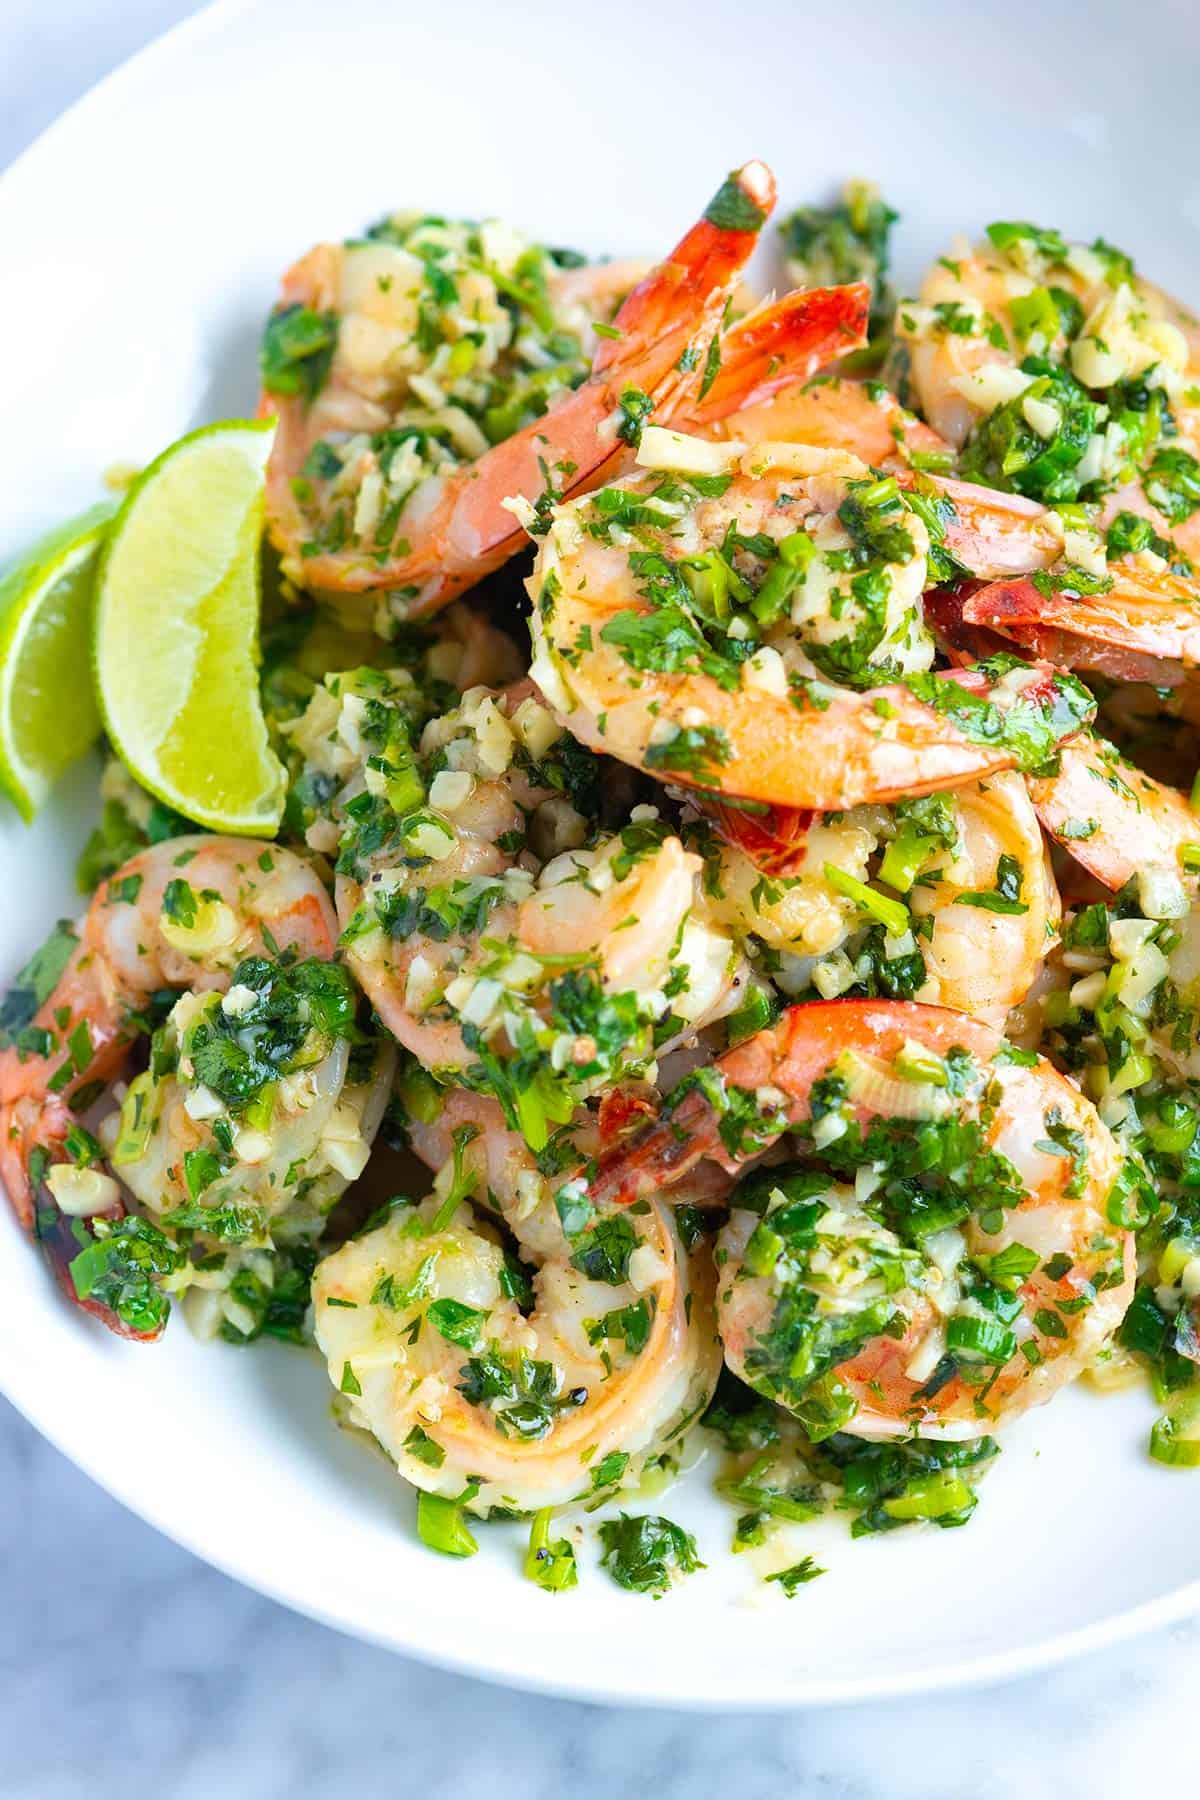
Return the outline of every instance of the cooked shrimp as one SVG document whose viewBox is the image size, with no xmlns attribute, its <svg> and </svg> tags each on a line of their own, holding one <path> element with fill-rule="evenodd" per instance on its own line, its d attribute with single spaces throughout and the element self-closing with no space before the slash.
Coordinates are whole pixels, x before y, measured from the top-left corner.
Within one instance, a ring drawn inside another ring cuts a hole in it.
<svg viewBox="0 0 1200 1800">
<path fill-rule="evenodd" d="M 1195 683 L 1200 661 L 1200 586 L 1191 578 L 1174 575 L 1167 567 L 1142 569 L 1116 564 L 1103 591 L 1079 594 L 1068 586 L 1044 588 L 1027 579 L 991 582 L 969 593 L 963 600 L 964 620 L 1001 633 L 1019 643 L 1027 652 L 1062 667 L 1098 673 L 1115 680 L 1172 688 Z"/>
<path fill-rule="evenodd" d="M 848 452 L 870 467 L 893 473 L 911 468 L 945 471 L 952 466 L 953 452 L 950 446 L 897 400 L 881 383 L 842 378 L 822 378 L 807 385 L 793 382 L 776 395 L 751 407 L 742 407 L 703 432 L 721 441 L 735 440 L 751 446 L 765 441 L 796 443 Z"/>
<path fill-rule="evenodd" d="M 153 1066 L 132 1082 L 121 1106 L 97 1128 L 111 1167 L 148 1217 L 223 1254 L 189 1259 L 162 1283 L 166 1292 L 185 1295 L 185 1310 L 192 1328 L 207 1336 L 227 1321 L 240 1328 L 238 1276 L 246 1268 L 272 1274 L 269 1251 L 314 1244 L 333 1205 L 364 1170 L 391 1091 L 396 1056 L 389 1044 L 351 1046 L 357 998 L 343 969 L 311 960 L 294 965 L 252 956 L 238 963 L 225 995 L 183 993 L 155 1040 Z"/>
<path fill-rule="evenodd" d="M 635 808 L 622 831 L 606 831 L 571 802 L 600 806 L 599 776 L 524 685 L 503 693 L 471 689 L 457 708 L 425 725 L 416 755 L 403 746 L 403 689 L 393 712 L 379 687 L 338 804 L 345 821 L 335 894 L 349 965 L 392 1034 L 429 1069 L 460 1081 L 494 1065 L 500 1084 L 511 1067 L 510 1118 L 544 1142 L 547 1115 L 562 1123 L 580 1099 L 624 1069 L 639 1072 L 654 1059 L 656 1026 L 669 1016 L 687 1034 L 734 1009 L 747 979 L 746 960 L 706 911 L 699 857 L 689 852 L 652 807 Z M 324 736 L 344 745 L 366 718 L 362 696 L 342 682 L 340 721 Z"/>
<path fill-rule="evenodd" d="M 1105 1205 L 1122 1163 L 1117 1146 L 1092 1105 L 1045 1061 L 1014 1053 L 998 1033 L 957 1013 L 904 1003 L 841 1002 L 798 1007 L 678 1090 L 662 1119 L 604 1158 L 588 1192 L 594 1204 L 608 1206 L 666 1186 L 706 1155 L 734 1171 L 789 1131 L 803 1142 L 804 1155 L 854 1179 L 852 1188 L 816 1171 L 763 1169 L 751 1179 L 724 1235 L 717 1308 L 728 1360 L 752 1385 L 800 1414 L 819 1435 L 839 1428 L 872 1438 L 921 1433 L 969 1439 L 1041 1402 L 1081 1371 L 1121 1320 L 1134 1288 L 1134 1238 L 1110 1224 Z"/>
<path fill-rule="evenodd" d="M 62 972 L 31 1020 L 21 1046 L 0 1052 L 0 1176 L 23 1226 L 41 1241 L 69 1298 L 78 1299 L 68 1264 L 91 1239 L 86 1221 L 119 1221 L 125 1211 L 117 1181 L 95 1166 L 89 1149 L 72 1149 L 73 1101 L 118 1077 L 145 1024 L 144 1011 L 160 989 L 181 989 L 196 994 L 224 991 L 243 958 L 277 958 L 284 952 L 328 962 L 337 946 L 337 918 L 317 874 L 295 854 L 267 844 L 205 835 L 173 839 L 141 852 L 104 884 L 91 903 Z M 109 1305 L 85 1298 L 81 1304 L 123 1335 L 148 1335 L 130 1330 Z"/>
<path fill-rule="evenodd" d="M 947 1007 L 1001 1028 L 1008 1011 L 1026 997 L 1055 941 L 1061 914 L 1060 899 L 1025 779 L 1014 772 L 1000 772 L 984 781 L 964 787 L 947 796 L 957 833 L 949 853 L 936 841 L 929 843 L 919 864 L 910 865 L 913 884 L 907 895 L 927 977 L 915 995 L 919 1000 Z"/>
<path fill-rule="evenodd" d="M 1091 969 L 1071 989 L 1072 1000 L 1095 1014 L 1103 1038 L 1122 1033 L 1126 1044 L 1151 1049 L 1156 1063 L 1175 1077 L 1200 1080 L 1200 879 L 1200 819 L 1184 795 L 1147 775 L 1101 738 L 1087 735 L 1066 748 L 1057 773 L 1031 782 L 1031 793 L 1044 827 L 1094 879 L 1113 892 L 1128 890 L 1128 904 L 1111 913 Z M 1155 1067 L 1144 1059 L 1138 1085 L 1156 1075 Z"/>
<path fill-rule="evenodd" d="M 1054 775 L 1029 779 L 1030 794 L 1043 827 L 1090 875 L 1114 892 L 1144 872 L 1163 871 L 1179 877 L 1186 873 L 1181 858 L 1200 841 L 1200 818 L 1183 793 L 1159 782 L 1122 756 L 1115 747 L 1093 733 L 1084 733 L 1063 748 Z"/>
<path fill-rule="evenodd" d="M 647 1460 L 677 1439 L 708 1402 L 720 1364 L 707 1259 L 687 1257 L 668 1208 L 654 1200 L 638 1213 L 590 1207 L 579 1181 L 553 1189 L 493 1101 L 456 1091 L 432 1125 L 413 1125 L 414 1148 L 445 1169 L 431 1197 L 348 1244 L 320 1264 L 313 1285 L 317 1337 L 337 1389 L 353 1395 L 350 1418 L 372 1432 L 406 1478 L 424 1491 L 461 1498 L 473 1510 L 556 1506 L 630 1482 Z M 577 1137 L 580 1158 L 591 1148 L 586 1126 Z"/>
<path fill-rule="evenodd" d="M 1093 704 L 1080 687 L 1047 670 L 931 676 L 933 645 L 921 612 L 928 542 L 925 524 L 907 507 L 897 482 L 844 475 L 845 454 L 793 445 L 718 446 L 650 430 L 639 455 L 654 466 L 630 482 L 557 509 L 529 585 L 534 600 L 532 676 L 561 722 L 580 740 L 665 779 L 751 800 L 825 811 L 953 786 L 1022 761 L 1020 739 L 1030 728 L 1046 747 L 1077 729 Z"/>
<path fill-rule="evenodd" d="M 718 342 L 726 297 L 774 202 L 774 181 L 764 164 L 752 163 L 734 174 L 669 259 L 640 283 L 622 305 L 595 354 L 587 380 L 566 376 L 544 418 L 495 408 L 481 415 L 492 437 L 445 397 L 437 379 L 411 376 L 413 324 L 424 282 L 449 279 L 444 269 L 385 245 L 320 248 L 290 271 L 278 320 L 324 319 L 333 357 L 316 394 L 289 371 L 283 396 L 266 388 L 262 410 L 280 415 L 268 481 L 268 517 L 288 573 L 305 587 L 332 592 L 389 591 L 404 618 L 442 605 L 508 559 L 524 542 L 507 503 L 520 498 L 531 507 L 586 483 L 636 436 L 641 418 L 651 409 L 662 420 L 695 405 L 711 418 L 812 370 L 838 349 L 860 341 L 866 310 L 865 289 L 792 298 L 743 323 L 727 347 Z M 390 391 L 415 381 L 416 394 L 443 402 L 440 416 L 409 421 Z M 473 316 L 459 320 L 457 342 L 442 348 L 451 363 L 480 334 Z M 369 321 L 366 373 L 359 366 L 365 327 L 362 282 L 371 307 L 387 312 L 387 322 Z M 428 469 L 417 448 L 444 439 L 437 467 Z"/>
<path fill-rule="evenodd" d="M 1200 414 L 1195 398 L 1200 371 L 1200 331 L 1193 317 L 1135 274 L 1129 260 L 1100 242 L 1088 249 L 1028 225 L 990 226 L 991 245 L 938 260 L 926 278 L 921 305 L 901 304 L 898 328 L 909 340 L 913 386 L 929 423 L 964 451 L 959 473 L 1050 504 L 1039 516 L 1028 515 L 1024 561 L 1019 521 L 1007 536 L 1007 567 L 988 556 L 960 556 L 961 567 L 987 578 L 1021 576 L 1059 564 L 1050 582 L 1007 581 L 972 597 L 969 615 L 1057 662 L 1115 676 L 1175 686 L 1190 677 L 1200 641 L 1200 591 L 1191 566 L 1200 549 Z"/>
<path fill-rule="evenodd" d="M 935 431 L 959 449 L 996 406 L 1029 393 L 1037 377 L 1019 366 L 1023 355 L 1060 362 L 1083 388 L 1105 390 L 1119 382 L 1148 377 L 1189 409 L 1196 403 L 1183 397 L 1200 367 L 1200 338 L 1195 317 L 1136 274 L 1127 259 L 1107 246 L 1068 244 L 1058 234 L 1023 225 L 1000 224 L 989 228 L 989 242 L 973 248 L 961 241 L 929 267 L 917 303 L 902 300 L 897 311 L 897 335 L 908 347 L 910 380 L 922 414 Z M 1090 448 L 1085 439 L 1072 458 L 1078 464 Z"/>
<path fill-rule="evenodd" d="M 946 1006 L 999 1026 L 1032 987 L 1055 940 L 1062 907 L 1037 819 L 1023 777 L 1003 771 L 984 781 L 891 810 L 867 806 L 824 818 L 771 807 L 766 822 L 728 806 L 725 827 L 729 847 L 715 853 L 706 882 L 714 918 L 766 952 L 771 980 L 786 993 L 798 997 L 814 986 L 825 999 L 857 992 L 905 993 L 924 1003 Z"/>
</svg>

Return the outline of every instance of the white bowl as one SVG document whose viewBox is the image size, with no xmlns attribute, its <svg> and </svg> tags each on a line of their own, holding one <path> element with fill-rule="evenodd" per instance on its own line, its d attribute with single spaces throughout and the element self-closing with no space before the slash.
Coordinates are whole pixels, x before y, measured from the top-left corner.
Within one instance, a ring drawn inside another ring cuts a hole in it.
<svg viewBox="0 0 1200 1800">
<path fill-rule="evenodd" d="M 900 6 L 863 0 L 846 16 L 784 0 L 744 0 L 736 8 L 614 0 L 590 8 L 464 0 L 438 8 L 389 0 L 270 0 L 216 6 L 140 56 L 76 107 L 0 182 L 0 341 L 6 346 L 0 554 L 92 499 L 108 463 L 146 459 L 193 423 L 253 408 L 257 335 L 281 269 L 313 240 L 346 234 L 397 204 L 511 219 L 544 238 L 596 251 L 655 252 L 673 242 L 731 165 L 758 154 L 777 169 L 782 207 L 827 196 L 848 173 L 876 177 L 904 216 L 898 239 L 901 280 L 960 232 L 997 217 L 1031 218 L 1118 242 L 1183 298 L 1200 299 L 1196 116 L 1191 94 L 1200 29 L 1183 6 L 1092 4 L 1086 13 L 1034 4 Z M 1013 1430 L 969 1528 L 852 1543 L 839 1522 L 808 1529 L 828 1574 L 790 1603 L 727 1552 L 731 1520 L 699 1470 L 661 1504 L 695 1530 L 710 1567 L 657 1605 L 621 1594 L 589 1567 L 573 1594 L 548 1597 L 522 1578 L 520 1526 L 481 1527 L 481 1555 L 461 1564 L 427 1553 L 414 1538 L 414 1498 L 379 1459 L 333 1427 L 324 1367 L 300 1351 L 199 1346 L 177 1317 L 160 1347 L 124 1345 L 66 1308 L 6 1210 L 0 1218 L 0 1383 L 42 1431 L 125 1503 L 205 1558 L 289 1604 L 359 1635 L 475 1674 L 583 1696 L 701 1706 L 760 1706 L 908 1693 L 1016 1673 L 1183 1613 L 1200 1602 L 1194 1485 L 1144 1456 L 1152 1402 L 1140 1390 L 1110 1400 L 1072 1391 Z M 0 971 L 7 980 L 58 915 L 77 909 L 71 867 L 95 809 L 95 769 L 79 770 L 31 832 L 3 812 Z"/>
</svg>

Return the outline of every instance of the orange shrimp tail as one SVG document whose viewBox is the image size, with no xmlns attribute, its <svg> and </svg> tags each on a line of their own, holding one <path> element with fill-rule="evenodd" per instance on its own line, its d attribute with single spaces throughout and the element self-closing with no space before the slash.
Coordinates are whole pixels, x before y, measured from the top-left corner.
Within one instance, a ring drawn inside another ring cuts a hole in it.
<svg viewBox="0 0 1200 1800">
<path fill-rule="evenodd" d="M 757 869 L 774 878 L 786 878 L 797 873 L 805 858 L 807 835 L 815 815 L 811 810 L 770 805 L 753 811 L 735 803 L 704 800 L 700 806 L 712 819 L 717 831 L 724 841 L 747 856 Z"/>
<path fill-rule="evenodd" d="M 721 344 L 721 365 L 705 397 L 687 412 L 690 425 L 704 426 L 761 402 L 791 386 L 804 383 L 830 363 L 866 344 L 871 290 L 862 283 L 839 287 L 797 290 L 750 313 L 730 327 Z"/>
<path fill-rule="evenodd" d="M 939 649 L 955 667 L 961 669 L 999 653 L 1013 654 L 1012 641 L 985 627 L 969 624 L 964 616 L 965 602 L 980 584 L 962 581 L 957 586 L 934 589 L 925 594 L 922 604 L 925 621 L 935 636 Z"/>
<path fill-rule="evenodd" d="M 1043 592 L 1029 579 L 992 582 L 977 590 L 964 602 L 963 615 L 966 623 L 986 626 L 1017 642 L 1032 654 L 1061 667 L 1101 674 L 1115 680 L 1171 687 L 1184 686 L 1200 663 L 1200 627 L 1193 607 L 1180 603 L 1188 597 L 1174 592 L 1153 598 L 1146 597 L 1139 583 L 1130 594 L 1124 577 L 1119 575 L 1111 592 L 1083 597 L 1064 592 Z"/>
<path fill-rule="evenodd" d="M 663 262 L 650 271 L 623 302 L 613 321 L 614 337 L 603 340 L 593 361 L 592 378 L 619 374 L 624 384 L 648 385 L 635 382 L 640 362 L 649 356 L 661 379 L 688 347 L 699 321 L 716 297 L 721 300 L 755 248 L 759 231 L 774 207 L 776 192 L 772 171 L 762 162 L 750 162 L 730 175 L 701 217 Z"/>
</svg>

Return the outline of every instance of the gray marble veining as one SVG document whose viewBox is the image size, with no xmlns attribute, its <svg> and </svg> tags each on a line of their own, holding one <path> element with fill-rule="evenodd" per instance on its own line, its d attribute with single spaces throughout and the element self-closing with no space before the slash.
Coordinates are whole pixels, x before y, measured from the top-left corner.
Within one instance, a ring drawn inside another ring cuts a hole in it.
<svg viewBox="0 0 1200 1800">
<path fill-rule="evenodd" d="M 453 1794 L 456 1800 L 610 1800 L 640 1790 L 670 1800 L 726 1794 L 749 1800 L 829 1796 L 831 1800 L 1040 1800 L 1126 1800 L 1190 1717 L 1200 1673 L 1200 1624 L 1187 1625 L 1053 1673 L 980 1694 L 819 1713 L 742 1717 L 604 1708 L 513 1693 L 426 1668 L 345 1638 L 288 1612 L 208 1568 L 124 1511 L 0 1403 L 0 1772 L 4 1800 L 79 1800 L 139 1793 L 202 1800 L 227 1791 L 261 1800 L 300 1800 L 309 1795 Z"/>
</svg>

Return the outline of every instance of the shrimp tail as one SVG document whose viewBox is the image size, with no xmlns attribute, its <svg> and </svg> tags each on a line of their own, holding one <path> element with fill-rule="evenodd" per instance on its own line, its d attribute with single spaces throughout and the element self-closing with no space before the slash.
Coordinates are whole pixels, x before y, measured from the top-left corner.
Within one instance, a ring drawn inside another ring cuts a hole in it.
<svg viewBox="0 0 1200 1800">
<path fill-rule="evenodd" d="M 1086 597 L 1043 587 L 1031 579 L 991 582 L 974 592 L 963 605 L 965 622 L 990 627 L 1062 667 L 1083 669 L 1119 680 L 1174 687 L 1187 683 L 1200 661 L 1200 618 L 1194 589 L 1184 590 L 1175 579 L 1162 586 L 1117 572 L 1110 590 Z"/>
<path fill-rule="evenodd" d="M 925 594 L 922 603 L 925 620 L 934 634 L 939 650 L 955 668 L 963 669 L 1001 653 L 1012 654 L 1012 641 L 985 627 L 967 623 L 964 614 L 965 602 L 980 584 L 962 580 L 955 585 L 932 589 Z"/>
<path fill-rule="evenodd" d="M 747 856 L 760 871 L 774 878 L 785 878 L 796 874 L 804 860 L 808 833 L 815 815 L 812 810 L 773 805 L 751 807 L 735 802 L 701 800 L 701 807 L 712 818 L 715 828 L 724 841 Z"/>
<path fill-rule="evenodd" d="M 732 325 L 720 343 L 720 366 L 705 393 L 690 413 L 690 423 L 701 427 L 765 400 L 784 389 L 805 382 L 831 362 L 866 345 L 871 292 L 865 283 L 804 290 L 787 293 L 779 301 L 761 306 Z"/>
<path fill-rule="evenodd" d="M 755 247 L 759 231 L 774 209 L 776 190 L 773 174 L 764 163 L 752 161 L 730 174 L 704 212 L 664 262 L 650 271 L 628 296 L 616 314 L 612 336 L 603 340 L 593 361 L 592 378 L 619 378 L 623 385 L 655 386 L 689 348 L 698 319 L 707 319 L 716 300 L 722 311 L 727 290 Z"/>
</svg>

